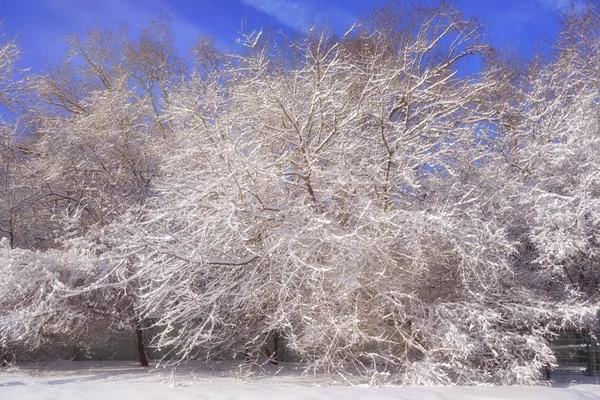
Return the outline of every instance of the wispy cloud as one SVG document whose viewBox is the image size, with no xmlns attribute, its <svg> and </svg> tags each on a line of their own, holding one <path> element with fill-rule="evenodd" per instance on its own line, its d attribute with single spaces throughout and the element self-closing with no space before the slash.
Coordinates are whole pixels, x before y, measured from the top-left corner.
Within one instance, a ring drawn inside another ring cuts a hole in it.
<svg viewBox="0 0 600 400">
<path fill-rule="evenodd" d="M 548 8 L 554 10 L 552 11 L 560 12 L 568 10 L 572 7 L 572 4 L 574 4 L 575 8 L 578 9 L 584 6 L 583 1 L 579 0 L 571 1 L 573 0 L 535 0 L 539 3 Z"/>
<path fill-rule="evenodd" d="M 351 24 L 356 18 L 353 14 L 348 11 L 336 6 L 326 6 L 320 5 L 313 1 L 281 0 L 241 0 L 241 2 L 275 18 L 280 23 L 299 31 L 307 31 L 310 26 L 315 23 L 328 22 L 335 26 L 342 26 Z"/>
<path fill-rule="evenodd" d="M 134 0 L 90 0 L 86 1 L 74 0 L 45 0 L 46 4 L 54 11 L 59 13 L 66 19 L 75 22 L 73 27 L 80 32 L 85 31 L 95 24 L 99 24 L 103 26 L 114 26 L 122 22 L 128 23 L 135 31 L 150 19 L 158 17 L 161 11 L 170 14 L 172 18 L 171 24 L 178 47 L 182 50 L 194 41 L 201 29 L 188 21 L 181 15 L 173 11 L 167 2 L 163 0 L 148 0 L 141 2 Z"/>
</svg>

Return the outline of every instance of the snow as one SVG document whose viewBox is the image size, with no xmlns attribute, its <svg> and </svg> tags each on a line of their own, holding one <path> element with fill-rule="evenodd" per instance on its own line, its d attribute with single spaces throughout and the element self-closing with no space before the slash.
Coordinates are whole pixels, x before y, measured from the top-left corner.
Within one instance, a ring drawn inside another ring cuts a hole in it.
<svg viewBox="0 0 600 400">
<path fill-rule="evenodd" d="M 20 51 L 14 40 L 0 38 L 0 104 L 13 103 L 23 116 L 0 122 L 0 355 L 20 360 L 49 354 L 78 357 L 98 345 L 120 359 L 146 342 L 155 350 L 176 358 L 237 358 L 263 363 L 270 357 L 306 361 L 303 370 L 360 371 L 375 383 L 413 385 L 501 383 L 535 384 L 546 367 L 557 363 L 549 339 L 573 330 L 597 334 L 600 272 L 600 136 L 598 68 L 600 57 L 600 7 L 566 17 L 553 59 L 525 69 L 507 62 L 490 63 L 477 75 L 458 73 L 463 57 L 489 54 L 482 28 L 449 3 L 414 8 L 408 5 L 382 14 L 343 38 L 317 30 L 292 40 L 278 34 L 257 44 L 258 34 L 242 35 L 238 43 L 249 50 L 226 55 L 206 41 L 193 50 L 199 59 L 187 68 L 176 55 L 167 18 L 155 22 L 137 38 L 99 29 L 69 40 L 67 63 L 34 76 L 17 69 Z M 50 366 L 22 381 L 17 374 L 4 388 L 17 398 L 33 393 L 71 390 L 91 396 L 123 390 L 150 396 L 203 393 L 244 397 L 246 392 L 291 391 L 279 395 L 352 396 L 403 396 L 413 389 L 338 389 L 318 380 L 323 389 L 310 388 L 296 371 L 246 383 L 184 369 L 171 376 L 163 369 L 145 373 L 119 365 L 115 371 Z M 579 389 L 565 389 L 564 396 L 581 394 Z M 417 397 L 439 396 L 437 391 L 420 393 Z M 398 36 L 397 26 L 412 27 Z"/>
<path fill-rule="evenodd" d="M 315 400 L 346 399 L 401 400 L 405 399 L 440 400 L 544 399 L 551 400 L 600 399 L 600 388 L 596 378 L 588 378 L 587 382 L 570 383 L 568 378 L 553 382 L 546 386 L 424 387 L 384 387 L 350 386 L 315 376 L 303 376 L 291 365 L 266 370 L 266 376 L 258 375 L 250 379 L 241 379 L 232 374 L 230 368 L 214 366 L 210 368 L 187 365 L 176 369 L 160 368 L 143 369 L 131 362 L 104 362 L 55 362 L 48 364 L 25 364 L 13 369 L 5 369 L 0 372 L 0 399 L 47 400 L 107 400 L 116 399 L 139 400 L 169 399 L 173 400 L 196 399 L 208 400 L 213 399 L 248 400 L 269 398 L 286 400 L 307 399 Z"/>
</svg>

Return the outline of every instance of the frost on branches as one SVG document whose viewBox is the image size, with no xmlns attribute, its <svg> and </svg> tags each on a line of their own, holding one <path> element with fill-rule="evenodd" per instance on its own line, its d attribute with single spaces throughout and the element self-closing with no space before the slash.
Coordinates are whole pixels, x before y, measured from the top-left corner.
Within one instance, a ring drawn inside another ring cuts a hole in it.
<svg viewBox="0 0 600 400">
<path fill-rule="evenodd" d="M 90 65 L 96 77 L 83 97 L 61 102 L 79 106 L 53 115 L 44 107 L 32 114 L 38 130 L 26 162 L 38 166 L 61 225 L 54 250 L 2 248 L 0 343 L 5 347 L 39 345 L 56 333 L 85 337 L 98 323 L 140 332 L 143 320 L 153 324 L 151 344 L 174 360 L 239 358 L 246 365 L 277 361 L 284 347 L 309 372 L 367 376 L 373 384 L 385 381 L 406 384 L 532 383 L 556 361 L 546 341 L 562 330 L 592 326 L 597 301 L 600 161 L 597 62 L 581 63 L 588 55 L 598 58 L 599 36 L 590 31 L 597 9 L 571 16 L 559 41 L 555 62 L 520 70 L 496 59 L 479 26 L 446 4 L 407 11 L 386 6 L 338 39 L 326 32 L 310 31 L 305 39 L 269 38 L 257 31 L 240 39 L 242 50 L 233 55 L 220 54 L 206 37 L 194 48 L 195 68 L 178 77 L 183 67 L 169 50 L 168 28 L 160 24 L 163 43 L 147 32 L 123 49 L 102 47 L 107 34 L 97 31 L 85 42 L 72 40 L 75 51 L 121 62 Z M 484 56 L 489 65 L 477 75 L 458 73 L 464 59 Z M 51 76 L 37 80 L 36 99 L 57 99 L 47 92 Z M 67 162 L 68 149 L 84 149 L 86 156 Z M 161 53 L 162 64 L 151 63 Z"/>
</svg>

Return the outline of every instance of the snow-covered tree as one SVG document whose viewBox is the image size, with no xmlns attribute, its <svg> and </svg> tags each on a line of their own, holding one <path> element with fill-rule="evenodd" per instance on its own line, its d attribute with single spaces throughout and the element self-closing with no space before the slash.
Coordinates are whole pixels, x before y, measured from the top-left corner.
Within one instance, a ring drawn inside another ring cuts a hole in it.
<svg viewBox="0 0 600 400">
<path fill-rule="evenodd" d="M 76 259 L 78 253 L 85 259 L 72 265 L 64 272 L 60 289 L 52 293 L 53 297 L 40 296 L 35 307 L 48 303 L 57 304 L 54 310 L 47 313 L 57 320 L 69 320 L 70 306 L 82 305 L 81 314 L 86 316 L 89 330 L 93 326 L 126 326 L 136 333 L 141 363 L 148 365 L 141 338 L 143 321 L 134 304 L 138 294 L 132 277 L 136 273 L 127 262 L 116 262 L 116 267 L 107 260 L 115 243 L 113 233 L 104 233 L 104 228 L 134 205 L 143 202 L 150 190 L 150 183 L 157 173 L 156 157 L 149 151 L 153 141 L 164 136 L 165 131 L 159 118 L 158 94 L 152 89 L 152 78 L 163 85 L 163 94 L 175 72 L 168 76 L 140 63 L 144 60 L 158 62 L 161 68 L 172 70 L 165 62 L 177 59 L 173 53 L 170 59 L 155 59 L 173 43 L 162 35 L 168 31 L 168 25 L 157 22 L 154 27 L 163 27 L 162 31 L 145 29 L 139 42 L 127 40 L 123 34 L 94 29 L 82 40 L 76 35 L 69 38 L 69 57 L 65 64 L 54 68 L 46 75 L 31 78 L 29 96 L 32 105 L 24 117 L 29 132 L 19 142 L 23 167 L 13 163 L 15 157 L 2 159 L 12 168 L 27 171 L 28 183 L 35 187 L 34 200 L 28 203 L 14 196 L 16 189 L 3 193 L 3 204 L 8 211 L 6 219 L 12 247 L 55 248 L 43 260 L 60 265 L 60 254 Z M 20 220 L 28 220 L 33 233 L 50 239 L 43 244 L 18 242 L 14 239 L 15 213 Z M 26 329 L 38 343 L 48 339 L 46 323 L 37 324 L 34 320 L 26 319 L 18 321 L 11 317 L 19 329 Z M 7 281 L 15 284 L 28 276 L 6 266 Z M 44 212 L 35 227 L 29 211 L 38 209 Z M 15 291 L 14 296 L 22 299 L 25 308 L 27 292 Z M 10 260 L 22 250 L 4 250 Z M 80 335 L 74 332 L 63 337 L 76 342 Z M 26 258 L 37 263 L 38 253 L 32 252 Z M 105 287 L 109 281 L 110 292 L 97 289 L 101 281 Z M 150 86 L 137 90 L 138 80 L 142 80 Z M 12 314 L 12 307 L 7 304 L 2 313 Z M 75 329 L 63 324 L 65 334 Z M 82 297 L 90 300 L 88 305 L 81 301 Z M 86 276 L 83 281 L 76 280 L 79 275 Z M 109 314 L 114 320 L 106 323 Z"/>
<path fill-rule="evenodd" d="M 425 9 L 418 24 L 411 24 L 395 42 L 386 31 L 348 33 L 339 41 L 312 31 L 304 41 L 296 44 L 296 68 L 284 68 L 272 59 L 277 50 L 268 47 L 257 32 L 246 37 L 247 55 L 235 58 L 229 69 L 216 75 L 199 74 L 173 90 L 165 112 L 174 134 L 163 149 L 162 178 L 155 186 L 156 195 L 138 210 L 137 237 L 148 253 L 138 271 L 151 284 L 144 298 L 144 312 L 157 318 L 164 331 L 155 341 L 158 347 L 172 347 L 178 356 L 244 354 L 247 359 L 259 359 L 267 345 L 284 337 L 287 347 L 308 363 L 307 368 L 341 372 L 351 365 L 374 378 L 386 373 L 405 383 L 531 382 L 554 359 L 544 339 L 561 327 L 583 325 L 592 312 L 574 297 L 557 297 L 544 287 L 529 285 L 530 276 L 515 270 L 514 257 L 520 247 L 503 218 L 510 214 L 518 176 L 499 177 L 494 128 L 503 118 L 499 111 L 486 103 L 493 96 L 496 71 L 472 78 L 458 78 L 456 64 L 468 55 L 485 51 L 476 25 L 451 8 L 442 5 L 438 10 Z M 276 357 L 277 349 L 269 348 L 265 359 Z"/>
<path fill-rule="evenodd" d="M 600 40 L 597 29 L 598 9 L 590 8 L 582 13 L 571 15 L 558 42 L 555 61 L 545 65 L 538 63 L 518 80 L 513 95 L 519 100 L 508 99 L 502 120 L 501 140 L 504 144 L 501 153 L 507 161 L 507 174 L 515 177 L 514 215 L 511 229 L 517 234 L 522 247 L 521 256 L 525 268 L 534 269 L 547 287 L 561 288 L 565 284 L 590 296 L 597 297 L 599 280 L 598 261 L 598 204 L 600 159 L 598 155 L 599 107 L 600 86 L 597 77 L 598 47 Z"/>
<path fill-rule="evenodd" d="M 17 146 L 5 139 L 1 168 L 12 171 L 1 192 L 0 229 L 18 206 L 33 210 L 23 198 L 53 214 L 52 224 L 38 226 L 54 240 L 52 248 L 3 242 L 0 305 L 0 345 L 37 347 L 64 334 L 61 340 L 83 340 L 102 326 L 135 331 L 143 364 L 142 321 L 154 322 L 154 345 L 176 359 L 241 357 L 247 364 L 278 361 L 281 343 L 303 361 L 306 371 L 367 375 L 373 384 L 386 380 L 408 384 L 530 383 L 555 359 L 546 341 L 562 329 L 588 327 L 594 315 L 598 281 L 599 100 L 597 9 L 571 16 L 559 41 L 554 62 L 535 62 L 526 70 L 495 60 L 479 25 L 445 2 L 409 10 L 385 6 L 340 37 L 314 29 L 298 41 L 254 32 L 241 39 L 242 50 L 232 55 L 221 54 L 208 37 L 198 39 L 192 73 L 176 55 L 168 23 L 159 21 L 142 31 L 139 40 L 96 28 L 86 37 L 71 36 L 68 62 L 30 81 L 32 107 L 23 117 L 30 135 Z M 461 68 L 472 57 L 484 57 L 488 65 L 479 73 L 462 73 Z M 31 182 L 39 182 L 39 195 L 29 197 Z M 30 220 L 51 220 L 42 211 Z"/>
</svg>

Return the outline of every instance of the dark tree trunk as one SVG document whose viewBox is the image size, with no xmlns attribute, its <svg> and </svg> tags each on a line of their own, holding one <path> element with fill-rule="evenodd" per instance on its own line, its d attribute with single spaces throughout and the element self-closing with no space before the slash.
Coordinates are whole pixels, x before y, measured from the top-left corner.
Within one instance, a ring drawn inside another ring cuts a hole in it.
<svg viewBox="0 0 600 400">
<path fill-rule="evenodd" d="M 77 343 L 73 345 L 73 347 L 71 361 L 79 361 L 79 355 L 80 353 L 78 344 Z"/>
<path fill-rule="evenodd" d="M 10 365 L 13 360 L 11 354 L 8 349 L 7 347 L 0 347 L 0 367 L 5 367 L 9 365 Z"/>
<path fill-rule="evenodd" d="M 143 334 L 140 320 L 136 320 L 135 325 L 136 340 L 138 356 L 141 366 L 146 368 L 149 364 L 144 343 Z"/>
<path fill-rule="evenodd" d="M 271 330 L 271 336 L 273 340 L 273 350 L 270 352 L 269 357 L 269 363 L 273 365 L 278 365 L 278 358 L 279 342 L 279 338 L 280 334 L 277 330 L 273 330 L 272 332 Z"/>
<path fill-rule="evenodd" d="M 14 243 L 15 245 L 14 234 L 14 224 L 12 216 L 11 216 L 9 220 L 9 244 L 11 249 L 13 249 L 15 248 Z"/>
</svg>

